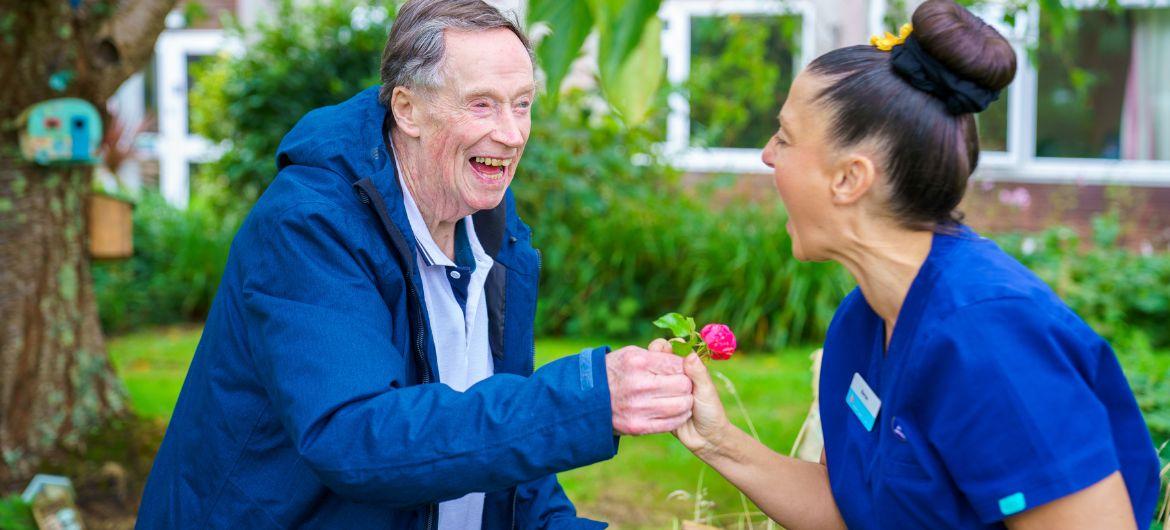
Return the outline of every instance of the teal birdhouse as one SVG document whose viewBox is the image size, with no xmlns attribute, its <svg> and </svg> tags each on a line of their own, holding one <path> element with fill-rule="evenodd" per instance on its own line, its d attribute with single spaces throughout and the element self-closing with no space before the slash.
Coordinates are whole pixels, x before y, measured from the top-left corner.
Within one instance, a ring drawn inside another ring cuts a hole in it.
<svg viewBox="0 0 1170 530">
<path fill-rule="evenodd" d="M 20 149 L 25 159 L 44 165 L 55 163 L 70 163 L 95 164 L 97 160 L 102 132 L 102 122 L 97 109 L 87 101 L 75 98 L 61 98 L 46 101 L 33 105 L 22 114 L 23 126 L 20 136 Z"/>
</svg>

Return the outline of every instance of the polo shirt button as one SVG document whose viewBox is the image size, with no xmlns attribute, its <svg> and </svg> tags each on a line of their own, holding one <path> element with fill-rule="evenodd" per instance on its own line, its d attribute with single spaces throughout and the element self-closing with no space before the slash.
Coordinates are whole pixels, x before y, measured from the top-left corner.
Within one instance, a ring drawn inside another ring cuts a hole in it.
<svg viewBox="0 0 1170 530">
<path fill-rule="evenodd" d="M 460 279 L 461 275 L 458 271 L 457 271 L 452 270 L 450 273 L 451 278 L 456 280 Z"/>
</svg>

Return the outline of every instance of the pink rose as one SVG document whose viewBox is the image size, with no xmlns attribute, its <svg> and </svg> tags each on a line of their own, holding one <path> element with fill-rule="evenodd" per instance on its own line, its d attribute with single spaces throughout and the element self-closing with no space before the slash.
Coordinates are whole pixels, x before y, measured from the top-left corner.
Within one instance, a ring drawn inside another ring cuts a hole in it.
<svg viewBox="0 0 1170 530">
<path fill-rule="evenodd" d="M 730 358 L 734 353 L 737 347 L 737 344 L 735 336 L 729 327 L 723 324 L 708 324 L 700 330 L 700 336 L 710 352 L 711 359 L 716 360 L 725 360 Z"/>
</svg>

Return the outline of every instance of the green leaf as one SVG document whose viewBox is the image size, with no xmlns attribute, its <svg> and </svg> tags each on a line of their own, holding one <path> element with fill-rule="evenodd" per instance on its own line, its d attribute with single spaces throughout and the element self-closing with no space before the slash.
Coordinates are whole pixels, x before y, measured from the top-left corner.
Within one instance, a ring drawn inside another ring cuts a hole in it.
<svg viewBox="0 0 1170 530">
<path fill-rule="evenodd" d="M 607 57 L 603 47 L 599 54 L 599 60 L 612 66 L 601 68 L 600 81 L 606 99 L 610 104 L 623 118 L 627 126 L 633 127 L 639 125 L 647 118 L 655 96 L 662 82 L 664 65 L 660 37 L 662 29 L 662 21 L 656 17 L 652 17 L 644 23 L 641 39 L 628 55 L 614 67 L 614 51 Z"/>
<path fill-rule="evenodd" d="M 540 65 L 546 76 L 546 93 L 551 104 L 555 106 L 558 99 L 560 86 L 567 75 L 572 64 L 580 54 L 581 47 L 594 27 L 593 14 L 587 2 L 555 0 L 532 0 L 529 4 L 529 22 L 545 22 L 552 31 L 538 42 L 536 52 Z"/>
<path fill-rule="evenodd" d="M 691 345 L 687 343 L 683 342 L 676 341 L 672 341 L 671 346 L 673 351 L 676 355 L 685 356 L 689 354 L 693 349 Z"/>
<path fill-rule="evenodd" d="M 602 77 L 616 75 L 636 48 L 641 47 L 650 19 L 657 20 L 657 12 L 662 0 L 591 0 L 587 2 L 570 2 L 588 5 L 593 11 L 599 34 L 599 67 Z M 660 38 L 660 28 L 652 33 L 655 40 Z"/>
<path fill-rule="evenodd" d="M 677 313 L 669 313 L 652 322 L 657 327 L 670 330 L 676 337 L 685 339 L 688 338 L 693 330 L 693 326 L 688 326 L 687 318 Z"/>
</svg>

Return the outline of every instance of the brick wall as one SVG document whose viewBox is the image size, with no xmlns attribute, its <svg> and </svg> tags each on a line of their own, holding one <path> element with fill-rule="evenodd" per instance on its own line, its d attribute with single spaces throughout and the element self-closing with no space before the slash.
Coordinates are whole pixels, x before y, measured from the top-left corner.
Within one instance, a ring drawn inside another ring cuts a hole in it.
<svg viewBox="0 0 1170 530">
<path fill-rule="evenodd" d="M 1145 248 L 1161 251 L 1170 250 L 1170 188 L 1060 184 L 1030 184 L 978 182 L 972 185 L 961 207 L 971 225 L 988 232 L 1016 230 L 1033 231 L 1056 225 L 1069 225 L 1083 235 L 1089 235 L 1091 219 L 1096 215 L 1114 211 L 1118 212 L 1123 230 L 1122 243 L 1135 250 Z"/>
<path fill-rule="evenodd" d="M 1170 188 L 1060 184 L 1027 184 L 979 181 L 971 183 L 960 209 L 966 216 L 966 222 L 977 230 L 990 233 L 1010 231 L 1038 231 L 1050 226 L 1067 225 L 1088 236 L 1092 217 L 1111 210 L 1118 210 L 1123 229 L 1123 244 L 1136 250 L 1146 247 L 1158 251 L 1170 251 Z M 723 205 L 735 200 L 762 201 L 779 201 L 779 196 L 774 187 L 771 175 L 739 175 L 732 177 L 717 177 L 707 174 L 692 173 L 684 176 L 684 183 L 694 184 L 712 178 L 729 178 L 729 185 L 716 190 L 714 200 L 715 205 Z"/>
</svg>

